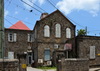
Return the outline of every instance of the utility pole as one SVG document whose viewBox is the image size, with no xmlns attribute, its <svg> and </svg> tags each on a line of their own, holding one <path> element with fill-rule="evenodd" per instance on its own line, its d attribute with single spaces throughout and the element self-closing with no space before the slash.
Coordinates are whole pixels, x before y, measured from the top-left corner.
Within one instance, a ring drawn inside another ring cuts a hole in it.
<svg viewBox="0 0 100 71">
<path fill-rule="evenodd" d="M 4 0 L 0 0 L 0 58 L 3 58 L 4 54 L 3 56 L 3 53 L 4 49 L 3 51 L 4 45 Z"/>
<path fill-rule="evenodd" d="M 86 36 L 87 34 L 87 27 L 86 25 L 85 32 L 86 30 Z"/>
</svg>

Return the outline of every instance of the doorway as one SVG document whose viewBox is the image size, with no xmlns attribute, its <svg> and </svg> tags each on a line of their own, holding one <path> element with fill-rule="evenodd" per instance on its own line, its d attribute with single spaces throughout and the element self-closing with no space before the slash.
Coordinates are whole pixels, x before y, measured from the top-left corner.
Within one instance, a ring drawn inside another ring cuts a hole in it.
<svg viewBox="0 0 100 71">
<path fill-rule="evenodd" d="M 33 53 L 31 52 L 27 54 L 27 62 L 28 66 L 31 66 L 33 58 Z"/>
</svg>

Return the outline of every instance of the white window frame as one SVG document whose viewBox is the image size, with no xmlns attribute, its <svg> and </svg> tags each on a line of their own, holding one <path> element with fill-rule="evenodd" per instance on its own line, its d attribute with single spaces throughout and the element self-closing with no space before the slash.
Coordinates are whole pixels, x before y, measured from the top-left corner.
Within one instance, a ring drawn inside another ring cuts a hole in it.
<svg viewBox="0 0 100 71">
<path fill-rule="evenodd" d="M 55 37 L 60 38 L 61 36 L 61 25 L 57 23 L 55 26 Z"/>
<path fill-rule="evenodd" d="M 28 34 L 28 42 L 32 42 L 32 34 Z"/>
<path fill-rule="evenodd" d="M 71 38 L 71 29 L 70 28 L 66 28 L 66 38 Z"/>
<path fill-rule="evenodd" d="M 50 27 L 47 25 L 45 25 L 44 28 L 44 37 L 50 37 Z"/>
<path fill-rule="evenodd" d="M 11 42 L 16 42 L 17 40 L 17 34 L 15 33 L 8 33 L 8 41 Z M 12 39 L 12 40 L 11 41 L 11 39 Z"/>
<path fill-rule="evenodd" d="M 49 61 L 51 57 L 50 52 L 51 54 L 50 49 L 45 49 L 44 52 L 44 59 L 45 61 Z M 49 56 L 48 54 L 49 58 L 47 59 L 46 60 L 47 55 L 46 51 L 49 51 Z"/>
</svg>

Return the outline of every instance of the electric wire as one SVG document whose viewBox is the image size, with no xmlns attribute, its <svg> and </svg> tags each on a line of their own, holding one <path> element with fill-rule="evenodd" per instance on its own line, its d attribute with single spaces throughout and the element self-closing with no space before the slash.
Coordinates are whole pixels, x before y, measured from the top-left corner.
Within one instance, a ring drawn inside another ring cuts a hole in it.
<svg viewBox="0 0 100 71">
<path fill-rule="evenodd" d="M 31 2 L 37 7 L 43 11 L 46 12 L 46 11 L 37 5 L 31 1 L 29 0 Z"/>
<path fill-rule="evenodd" d="M 47 0 L 54 8 L 58 9 L 59 8 L 55 7 L 55 5 L 51 2 L 48 0 Z"/>
<path fill-rule="evenodd" d="M 21 0 L 22 2 L 34 9 L 41 13 L 43 13 L 41 11 L 34 7 L 22 0 Z"/>
<path fill-rule="evenodd" d="M 10 22 L 10 21 L 5 18 L 4 18 L 8 23 L 16 27 L 17 29 L 18 27 L 14 25 Z"/>
<path fill-rule="evenodd" d="M 73 20 L 71 18 L 67 17 L 69 20 L 83 28 L 85 28 L 85 27 L 77 23 Z M 55 6 L 54 5 L 51 1 L 47 0 L 52 6 L 58 10 L 60 10 Z"/>
<path fill-rule="evenodd" d="M 13 16 L 7 15 L 7 16 L 17 20 L 20 20 L 20 19 Z M 32 25 L 34 25 L 24 20 L 21 20 L 22 21 Z"/>
<path fill-rule="evenodd" d="M 8 4 L 6 10 L 8 8 L 13 0 L 10 0 Z"/>
</svg>

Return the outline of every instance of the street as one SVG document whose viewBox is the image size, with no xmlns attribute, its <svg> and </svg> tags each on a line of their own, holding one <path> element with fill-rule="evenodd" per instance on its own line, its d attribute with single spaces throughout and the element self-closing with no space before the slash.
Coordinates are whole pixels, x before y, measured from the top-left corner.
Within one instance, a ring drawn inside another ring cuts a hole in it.
<svg viewBox="0 0 100 71">
<path fill-rule="evenodd" d="M 57 71 L 53 69 L 49 70 L 44 70 L 35 68 L 29 67 L 27 67 L 27 71 Z M 100 68 L 93 68 L 89 69 L 89 71 L 94 71 L 100 69 Z"/>
<path fill-rule="evenodd" d="M 53 69 L 48 70 L 36 69 L 38 68 L 27 67 L 27 71 L 57 71 Z"/>
</svg>

